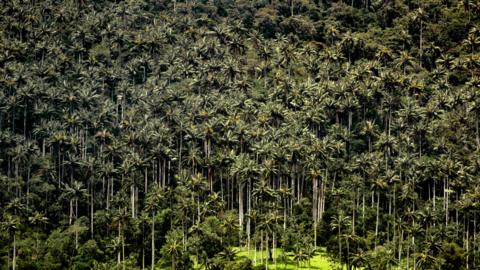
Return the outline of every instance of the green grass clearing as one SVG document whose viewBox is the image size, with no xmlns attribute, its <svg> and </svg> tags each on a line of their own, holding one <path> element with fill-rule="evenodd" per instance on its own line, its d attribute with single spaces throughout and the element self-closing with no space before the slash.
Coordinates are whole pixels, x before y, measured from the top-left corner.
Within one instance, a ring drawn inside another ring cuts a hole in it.
<svg viewBox="0 0 480 270">
<path fill-rule="evenodd" d="M 326 254 L 324 247 L 309 261 L 304 261 L 299 264 L 298 269 L 327 270 L 335 269 L 336 263 L 331 260 Z M 280 269 L 280 270 L 287 269 L 297 269 L 296 264 L 293 253 L 289 252 L 285 253 L 286 258 L 285 263 L 283 259 L 284 254 L 282 249 L 277 248 L 274 252 L 272 257 L 277 259 L 277 264 L 276 268 L 275 267 L 275 261 L 268 261 L 268 269 Z M 250 252 L 243 248 L 235 248 L 235 251 L 237 251 L 237 259 L 248 258 L 252 260 L 254 266 L 262 265 L 262 256 L 267 259 L 268 255 L 266 251 L 257 251 L 255 256 L 254 250 L 250 250 Z"/>
</svg>

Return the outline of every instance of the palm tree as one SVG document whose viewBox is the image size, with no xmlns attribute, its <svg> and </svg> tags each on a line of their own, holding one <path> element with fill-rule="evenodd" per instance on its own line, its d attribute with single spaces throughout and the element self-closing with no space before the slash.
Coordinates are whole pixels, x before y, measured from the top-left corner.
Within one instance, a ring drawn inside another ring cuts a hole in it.
<svg viewBox="0 0 480 270">
<path fill-rule="evenodd" d="M 294 252 L 293 260 L 294 259 L 296 263 L 295 269 L 298 269 L 302 262 L 308 260 L 309 256 L 309 254 L 305 252 L 305 251 L 303 248 L 299 247 L 297 247 Z"/>
<path fill-rule="evenodd" d="M 318 251 L 316 247 L 309 244 L 306 248 L 306 252 L 305 252 L 307 257 L 308 263 L 309 268 L 311 268 L 311 259 L 313 259 L 317 253 Z"/>
<path fill-rule="evenodd" d="M 422 65 L 423 57 L 423 25 L 425 21 L 428 17 L 427 18 L 427 14 L 425 11 L 422 7 L 419 7 L 413 14 L 412 16 L 412 20 L 417 23 L 420 23 L 420 28 L 419 47 L 420 53 L 419 51 L 420 65 Z"/>
<path fill-rule="evenodd" d="M 13 237 L 13 241 L 12 246 L 13 249 L 12 268 L 14 270 L 16 269 L 16 258 L 17 254 L 16 245 L 16 232 L 18 229 L 18 225 L 20 224 L 20 220 L 16 217 L 14 217 L 10 215 L 6 215 L 4 218 L 5 221 L 2 222 L 2 227 L 3 227 L 5 231 L 7 231 L 9 235 Z"/>
<path fill-rule="evenodd" d="M 88 231 L 88 227 L 84 225 L 83 220 L 81 219 L 76 219 L 74 223 L 71 225 L 69 227 L 67 231 L 69 234 L 73 234 L 75 239 L 75 249 L 78 249 L 79 247 L 79 236 L 85 232 L 86 231 Z"/>
<path fill-rule="evenodd" d="M 321 197 L 319 197 L 319 195 L 318 178 L 321 177 L 322 173 L 317 169 L 312 169 L 309 173 L 312 179 L 312 187 L 313 191 L 312 200 L 312 213 L 314 224 L 313 223 L 314 235 L 314 243 L 315 249 L 317 246 L 317 232 L 318 222 L 319 222 L 321 218 L 320 213 L 321 215 L 321 210 L 319 210 L 319 208 Z M 322 184 L 319 185 L 322 186 Z"/>
<path fill-rule="evenodd" d="M 374 122 L 370 120 L 366 120 L 362 126 L 362 128 L 360 132 L 360 134 L 365 135 L 367 139 L 368 151 L 370 152 L 372 151 L 371 142 L 372 138 L 377 134 L 377 128 Z"/>
<path fill-rule="evenodd" d="M 176 268 L 177 263 L 176 261 L 179 256 L 180 256 L 183 249 L 182 245 L 180 241 L 174 237 L 168 237 L 167 235 L 167 240 L 165 244 L 165 249 L 167 254 L 171 257 L 172 269 L 173 270 L 177 269 Z"/>
<path fill-rule="evenodd" d="M 227 262 L 231 262 L 234 261 L 237 253 L 238 252 L 231 248 L 226 248 L 225 250 L 219 253 L 219 254 L 223 260 L 223 261 Z"/>
<path fill-rule="evenodd" d="M 120 267 L 119 264 L 122 263 L 122 268 L 125 269 L 125 244 L 124 229 L 128 220 L 129 216 L 126 207 L 121 208 L 119 207 L 113 214 L 112 220 L 113 226 L 117 225 L 118 230 L 117 241 L 121 248 L 117 248 L 117 266 Z M 118 195 L 121 196 L 123 195 Z"/>
<path fill-rule="evenodd" d="M 352 260 L 352 265 L 355 267 L 363 267 L 369 270 L 371 270 L 371 265 L 370 261 L 371 259 L 370 254 L 360 249 L 358 252 L 353 255 Z"/>
<path fill-rule="evenodd" d="M 152 217 L 151 218 L 151 268 L 153 270 L 155 266 L 155 224 L 156 212 L 160 206 L 164 198 L 164 193 L 162 188 L 156 185 L 150 190 L 150 192 L 147 196 L 145 206 L 145 210 L 151 213 Z"/>
<path fill-rule="evenodd" d="M 200 199 L 201 195 L 202 197 L 203 190 L 204 192 L 207 188 L 206 179 L 204 178 L 202 174 L 198 173 L 192 176 L 191 176 L 187 183 L 187 187 L 192 191 L 192 201 L 196 201 L 197 205 L 197 223 L 201 223 Z"/>
<path fill-rule="evenodd" d="M 396 60 L 397 64 L 397 67 L 401 68 L 403 70 L 403 74 L 406 75 L 406 73 L 407 67 L 411 67 L 415 66 L 415 59 L 406 51 L 402 51 L 399 56 Z"/>
<path fill-rule="evenodd" d="M 87 191 L 82 183 L 77 181 L 72 182 L 69 186 L 69 184 L 65 184 L 65 191 L 64 196 L 68 198 L 70 202 L 70 204 L 69 225 L 73 224 L 72 223 L 73 217 L 73 209 L 75 209 L 75 219 L 79 219 L 78 205 L 78 201 L 87 195 Z"/>
<path fill-rule="evenodd" d="M 380 198 L 380 194 L 383 190 L 387 188 L 387 184 L 385 180 L 380 178 L 376 179 L 378 180 L 373 181 L 372 185 L 371 183 L 371 188 L 373 192 L 375 192 L 377 196 L 376 211 L 376 216 L 375 235 L 375 245 L 377 244 L 377 240 L 379 229 L 379 218 Z"/>
<path fill-rule="evenodd" d="M 337 230 L 338 247 L 339 255 L 339 269 L 341 269 L 343 264 L 342 263 L 342 244 L 341 237 L 343 230 L 349 227 L 350 225 L 351 219 L 348 215 L 347 217 L 341 209 L 337 214 L 337 216 L 334 216 L 331 221 L 330 226 L 333 230 Z"/>
<path fill-rule="evenodd" d="M 421 269 L 432 269 L 436 268 L 438 263 L 438 259 L 431 255 L 429 251 L 425 251 L 417 254 L 417 258 L 418 258 L 416 265 L 418 267 Z"/>
<path fill-rule="evenodd" d="M 348 62 L 352 63 L 351 55 L 357 45 L 358 41 L 357 37 L 353 36 L 351 32 L 350 31 L 346 33 L 345 33 L 341 40 L 340 45 L 343 49 L 347 51 L 347 56 Z"/>
<path fill-rule="evenodd" d="M 44 214 L 38 212 L 34 212 L 32 216 L 28 217 L 28 219 L 29 223 L 36 227 L 37 227 L 37 229 L 43 225 L 44 227 L 47 223 L 48 225 L 48 218 L 44 216 Z M 38 235 L 35 240 L 36 240 L 36 246 L 38 250 Z"/>
</svg>

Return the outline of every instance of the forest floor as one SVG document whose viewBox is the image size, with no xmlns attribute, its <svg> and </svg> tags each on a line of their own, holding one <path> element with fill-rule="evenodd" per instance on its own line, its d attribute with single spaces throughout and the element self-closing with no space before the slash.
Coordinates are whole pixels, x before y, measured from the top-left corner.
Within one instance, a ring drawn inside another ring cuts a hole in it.
<svg viewBox="0 0 480 270">
<path fill-rule="evenodd" d="M 282 270 L 286 269 L 301 269 L 324 270 L 328 270 L 335 269 L 336 263 L 331 260 L 326 254 L 324 247 L 309 261 L 304 261 L 298 264 L 298 268 L 296 268 L 296 264 L 293 253 L 289 252 L 284 254 L 282 249 L 277 249 L 275 250 L 273 258 L 277 257 L 277 267 L 275 267 L 275 261 L 268 261 L 268 269 L 277 269 Z M 255 266 L 262 265 L 261 255 L 263 255 L 264 259 L 268 257 L 268 255 L 264 250 L 263 252 L 257 251 L 256 253 L 251 249 L 249 253 L 246 249 L 240 249 L 236 248 L 238 260 L 242 258 L 247 258 L 251 259 Z M 282 256 L 286 256 L 286 261 L 285 263 Z"/>
</svg>

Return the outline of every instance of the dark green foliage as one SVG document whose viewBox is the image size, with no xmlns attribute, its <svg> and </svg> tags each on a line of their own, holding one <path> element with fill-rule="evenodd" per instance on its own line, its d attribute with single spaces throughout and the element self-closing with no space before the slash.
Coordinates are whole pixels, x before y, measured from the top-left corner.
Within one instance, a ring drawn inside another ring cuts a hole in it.
<svg viewBox="0 0 480 270">
<path fill-rule="evenodd" d="M 146 268 L 199 269 L 263 269 L 266 263 L 283 264 L 281 255 L 273 256 L 275 247 L 284 249 L 298 265 L 308 262 L 324 245 L 330 258 L 348 268 L 388 269 L 392 267 L 426 269 L 479 269 L 480 137 L 480 11 L 479 1 L 378 1 L 366 0 L 216 1 L 155 0 L 123 1 L 38 1 L 12 0 L 0 2 L 0 223 L 0 269 L 137 269 Z M 237 258 L 235 246 L 264 252 L 254 260 Z"/>
</svg>

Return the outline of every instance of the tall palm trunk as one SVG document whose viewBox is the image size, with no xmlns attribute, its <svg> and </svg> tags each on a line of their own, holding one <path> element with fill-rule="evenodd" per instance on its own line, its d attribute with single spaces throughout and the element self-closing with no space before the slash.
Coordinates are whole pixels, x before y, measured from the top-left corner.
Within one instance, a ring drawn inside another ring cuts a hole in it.
<svg viewBox="0 0 480 270">
<path fill-rule="evenodd" d="M 318 210 L 317 212 L 318 204 L 318 183 L 316 178 L 314 176 L 313 179 L 313 193 L 312 202 L 313 200 L 312 207 L 313 222 L 314 230 L 314 245 L 316 249 L 317 243 L 317 223 L 318 217 L 317 219 Z"/>
<path fill-rule="evenodd" d="M 251 183 L 249 180 L 247 188 L 247 211 L 248 215 L 247 224 L 247 250 L 249 256 L 250 254 L 251 236 L 251 220 L 250 216 L 251 206 Z"/>
<path fill-rule="evenodd" d="M 376 218 L 375 235 L 375 250 L 377 246 L 378 235 L 379 221 L 379 208 L 380 194 L 378 190 L 377 193 L 377 197 L 376 214 Z"/>
<path fill-rule="evenodd" d="M 257 263 L 257 240 L 255 236 L 254 238 L 254 257 L 253 262 L 255 267 Z"/>
<path fill-rule="evenodd" d="M 415 251 L 416 253 L 415 242 L 415 236 L 413 236 L 412 239 L 412 245 L 414 250 L 413 251 L 413 264 L 414 270 L 416 270 L 416 256 Z M 467 253 L 468 255 L 468 250 Z"/>
<path fill-rule="evenodd" d="M 341 226 L 342 225 L 338 224 L 338 237 L 339 253 L 339 269 L 341 270 L 343 268 L 342 265 L 342 252 L 341 235 Z"/>
<path fill-rule="evenodd" d="M 122 253 L 122 269 L 125 270 L 125 248 L 124 237 L 123 232 L 122 230 L 121 237 Z"/>
<path fill-rule="evenodd" d="M 152 214 L 152 219 L 151 236 L 152 240 L 151 241 L 151 250 L 152 248 L 151 255 L 151 269 L 154 270 L 155 264 L 155 211 L 153 211 Z"/>
<path fill-rule="evenodd" d="M 91 237 L 93 240 L 94 226 L 94 195 L 95 191 L 92 183 L 91 199 L 90 208 L 90 231 Z"/>
<path fill-rule="evenodd" d="M 75 199 L 75 219 L 77 222 L 78 218 L 78 199 Z M 75 232 L 75 249 L 78 249 L 78 229 L 76 229 Z"/>
<path fill-rule="evenodd" d="M 422 66 L 423 50 L 423 20 L 421 20 L 420 23 L 420 53 L 419 51 L 420 57 L 419 56 L 420 63 L 421 68 Z"/>
<path fill-rule="evenodd" d="M 117 249 L 117 265 L 118 267 L 121 263 L 121 249 L 117 247 L 118 251 Z M 121 224 L 119 221 L 118 228 L 118 240 L 121 241 Z"/>
<path fill-rule="evenodd" d="M 70 199 L 69 202 L 69 225 L 73 224 L 72 223 L 73 217 L 73 199 Z"/>
<path fill-rule="evenodd" d="M 131 208 L 132 218 L 135 218 L 135 196 L 134 192 L 135 194 L 134 188 L 135 190 L 133 183 L 130 188 L 131 196 Z"/>
<path fill-rule="evenodd" d="M 276 250 L 276 235 L 274 231 L 273 233 L 273 240 L 272 245 L 273 257 L 275 269 L 277 269 L 277 265 Z"/>
<path fill-rule="evenodd" d="M 239 216 L 239 240 L 241 243 L 241 234 L 243 230 L 244 211 L 244 204 L 243 199 L 244 201 L 243 189 L 243 185 L 239 180 L 238 184 L 238 188 L 239 188 L 238 192 Z"/>
<path fill-rule="evenodd" d="M 271 253 L 269 251 L 269 242 L 268 231 L 266 234 L 266 242 L 265 240 L 266 247 L 265 252 L 264 254 L 266 255 L 265 262 L 265 269 L 268 270 L 268 268 L 269 258 Z"/>
<path fill-rule="evenodd" d="M 13 252 L 12 269 L 15 270 L 16 270 L 16 236 L 14 232 L 13 237 Z"/>
<path fill-rule="evenodd" d="M 411 269 L 409 268 L 410 256 L 410 249 L 407 244 L 406 253 L 407 251 L 406 258 L 406 269 Z M 408 240 L 409 236 L 408 234 L 407 239 L 407 243 L 409 239 Z"/>
<path fill-rule="evenodd" d="M 478 115 L 478 111 L 476 111 L 475 114 L 475 133 L 476 139 L 477 151 L 480 151 L 480 137 L 479 132 L 480 134 L 479 122 Z"/>
</svg>

